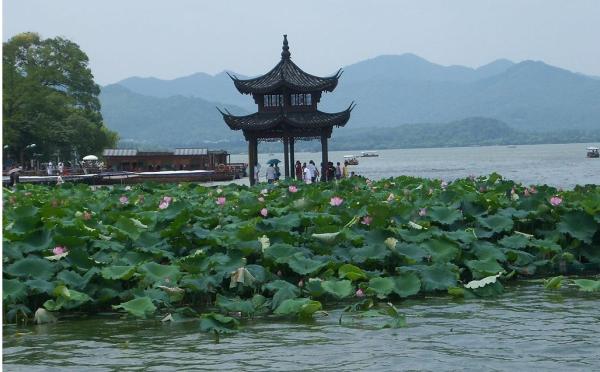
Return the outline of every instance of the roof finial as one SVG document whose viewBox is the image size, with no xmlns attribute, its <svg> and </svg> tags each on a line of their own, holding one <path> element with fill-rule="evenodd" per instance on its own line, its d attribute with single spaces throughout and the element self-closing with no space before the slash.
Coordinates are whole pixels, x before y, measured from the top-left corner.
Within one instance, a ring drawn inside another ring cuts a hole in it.
<svg viewBox="0 0 600 372">
<path fill-rule="evenodd" d="M 287 34 L 283 34 L 284 38 L 283 42 L 282 53 L 281 52 L 282 59 L 290 59 L 291 54 L 289 51 L 288 43 L 287 38 Z"/>
</svg>

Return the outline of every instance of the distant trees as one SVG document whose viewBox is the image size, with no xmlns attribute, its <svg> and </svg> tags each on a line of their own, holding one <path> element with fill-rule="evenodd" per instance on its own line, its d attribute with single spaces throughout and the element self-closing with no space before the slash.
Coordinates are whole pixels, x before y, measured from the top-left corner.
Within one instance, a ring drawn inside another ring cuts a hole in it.
<svg viewBox="0 0 600 372">
<path fill-rule="evenodd" d="M 117 140 L 117 134 L 107 129 L 103 124 L 99 99 L 100 87 L 94 82 L 87 55 L 75 43 L 60 37 L 43 39 L 36 33 L 27 32 L 16 35 L 3 44 L 3 141 L 5 152 L 22 162 L 27 158 L 31 158 L 34 152 L 39 154 L 40 160 L 46 160 L 58 153 L 64 159 L 69 158 L 74 149 L 80 154 L 98 153 L 105 147 L 113 146 Z"/>
</svg>

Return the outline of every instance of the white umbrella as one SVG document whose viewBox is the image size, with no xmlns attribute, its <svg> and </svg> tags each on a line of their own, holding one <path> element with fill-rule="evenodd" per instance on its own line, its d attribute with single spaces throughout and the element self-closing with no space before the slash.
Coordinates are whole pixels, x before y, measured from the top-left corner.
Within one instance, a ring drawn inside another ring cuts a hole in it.
<svg viewBox="0 0 600 372">
<path fill-rule="evenodd" d="M 82 158 L 84 159 L 82 160 L 87 161 L 97 161 L 98 159 L 98 157 L 94 155 L 88 155 Z"/>
</svg>

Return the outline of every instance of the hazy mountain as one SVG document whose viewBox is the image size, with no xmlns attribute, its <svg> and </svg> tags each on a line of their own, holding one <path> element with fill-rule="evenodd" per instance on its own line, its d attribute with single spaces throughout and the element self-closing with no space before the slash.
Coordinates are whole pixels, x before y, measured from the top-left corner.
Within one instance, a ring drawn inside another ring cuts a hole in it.
<svg viewBox="0 0 600 372">
<path fill-rule="evenodd" d="M 237 106 L 218 104 L 195 97 L 173 96 L 164 98 L 141 95 L 133 92 L 117 84 L 103 87 L 100 97 L 104 121 L 107 127 L 118 132 L 122 141 L 145 144 L 149 147 L 161 147 L 194 146 L 218 148 L 218 143 L 225 141 L 241 142 L 243 138 L 240 132 L 232 132 L 224 123 L 221 114 L 217 111 L 216 106 L 225 107 L 233 113 L 240 114 L 246 114 L 245 110 Z"/>
<path fill-rule="evenodd" d="M 381 56 L 347 66 L 336 90 L 323 96 L 321 106 L 322 110 L 333 111 L 344 109 L 352 100 L 358 104 L 349 125 L 354 127 L 391 126 L 420 122 L 448 122 L 474 116 L 492 117 L 522 130 L 549 131 L 568 129 L 592 129 L 600 127 L 600 81 L 592 77 L 574 73 L 539 62 L 527 61 L 516 64 L 508 60 L 500 59 L 475 69 L 462 66 L 441 66 L 412 54 Z M 163 80 L 152 78 L 129 78 L 118 83 L 135 92 L 148 96 L 165 97 L 178 95 L 198 97 L 210 101 L 237 105 L 249 111 L 256 109 L 250 96 L 239 94 L 227 74 L 210 75 L 200 73 L 172 80 Z"/>
<path fill-rule="evenodd" d="M 199 73 L 171 80 L 163 80 L 151 77 L 147 78 L 137 77 L 128 78 L 116 83 L 127 88 L 133 92 L 145 95 L 159 97 L 168 97 L 178 95 L 203 98 L 206 100 L 216 102 L 223 102 L 251 109 L 255 106 L 252 99 L 248 96 L 237 94 L 232 82 L 225 71 L 213 76 L 205 73 Z M 237 75 L 241 78 L 245 78 L 243 75 Z"/>
<path fill-rule="evenodd" d="M 569 129 L 594 129 L 600 127 L 600 81 L 538 62 L 529 61 L 513 64 L 499 61 L 464 74 L 465 70 L 454 70 L 442 81 L 443 74 L 432 72 L 430 80 L 425 81 L 415 69 L 412 77 L 399 74 L 385 74 L 386 67 L 375 63 L 368 79 L 360 78 L 366 73 L 361 67 L 361 74 L 352 74 L 356 65 L 347 67 L 348 75 L 333 93 L 324 96 L 323 108 L 329 110 L 338 109 L 354 99 L 358 105 L 353 114 L 352 125 L 356 127 L 391 126 L 419 122 L 447 122 L 474 116 L 484 116 L 501 120 L 512 126 L 523 130 L 550 131 Z"/>
<path fill-rule="evenodd" d="M 352 100 L 358 104 L 347 127 L 337 133 L 343 135 L 366 128 L 402 127 L 402 130 L 388 132 L 402 138 L 407 123 L 455 123 L 467 117 L 481 117 L 497 119 L 486 123 L 485 134 L 493 134 L 488 125 L 509 125 L 501 128 L 505 135 L 507 129 L 533 133 L 533 143 L 543 137 L 554 142 L 561 139 L 553 137 L 557 133 L 568 133 L 569 138 L 579 138 L 581 133 L 600 131 L 600 80 L 534 61 L 516 63 L 501 59 L 475 69 L 462 66 L 440 66 L 410 53 L 398 56 L 382 56 L 347 66 L 336 90 L 323 96 L 320 108 L 325 111 L 338 111 L 344 109 Z M 102 112 L 109 128 L 117 130 L 124 139 L 165 146 L 199 145 L 223 140 L 224 147 L 244 145 L 240 133 L 230 131 L 215 108 L 227 105 L 232 112 L 254 112 L 256 108 L 251 96 L 239 94 L 226 73 L 211 75 L 199 73 L 172 80 L 138 77 L 126 79 L 117 84 L 104 87 L 101 94 Z M 416 143 L 424 146 L 435 141 L 415 138 L 408 143 L 399 138 L 387 140 L 382 142 L 403 146 Z M 377 133 L 385 130 L 363 131 L 362 136 L 376 138 Z M 442 128 L 435 125 L 430 132 L 444 136 Z M 472 125 L 465 128 L 476 132 L 482 129 Z M 468 138 L 476 138 L 476 133 L 464 137 L 463 146 Z M 413 128 L 411 133 L 427 134 Z M 498 131 L 496 143 L 503 137 Z M 549 137 L 540 135 L 545 132 L 553 134 Z M 516 131 L 508 136 L 514 139 Z"/>
</svg>

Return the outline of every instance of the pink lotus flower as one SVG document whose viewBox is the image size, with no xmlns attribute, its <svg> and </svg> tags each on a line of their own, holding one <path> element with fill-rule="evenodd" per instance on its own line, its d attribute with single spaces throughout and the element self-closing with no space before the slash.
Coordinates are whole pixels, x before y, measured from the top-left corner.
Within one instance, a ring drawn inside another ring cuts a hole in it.
<svg viewBox="0 0 600 372">
<path fill-rule="evenodd" d="M 372 217 L 367 215 L 368 216 L 364 216 L 361 222 L 361 224 L 363 224 L 369 226 L 372 222 Z"/>
<path fill-rule="evenodd" d="M 119 198 L 119 202 L 122 204 L 127 204 L 128 202 L 128 197 L 126 196 L 122 196 Z"/>
<path fill-rule="evenodd" d="M 225 204 L 226 200 L 226 198 L 224 197 L 218 197 L 216 201 L 217 206 L 218 205 L 222 205 L 221 206 Z"/>
<path fill-rule="evenodd" d="M 165 196 L 164 198 L 163 196 L 163 201 L 169 204 L 172 202 L 173 198 L 169 196 Z"/>
<path fill-rule="evenodd" d="M 265 201 L 264 196 L 263 198 L 262 196 L 258 198 L 259 203 L 260 202 L 264 202 Z"/>
<path fill-rule="evenodd" d="M 419 215 L 419 216 L 423 217 L 427 215 L 427 208 L 421 208 L 418 213 Z"/>
<path fill-rule="evenodd" d="M 84 211 L 83 214 L 82 218 L 87 221 L 91 219 L 92 217 L 91 213 L 90 213 L 86 211 Z"/>
<path fill-rule="evenodd" d="M 296 193 L 298 190 L 296 186 L 294 185 L 290 185 L 288 188 L 289 192 L 292 193 Z"/>
<path fill-rule="evenodd" d="M 263 217 L 267 217 L 268 213 L 268 212 L 267 208 L 262 208 L 260 212 L 260 213 Z"/>
<path fill-rule="evenodd" d="M 339 197 L 335 196 L 336 197 L 332 197 L 330 201 L 330 205 L 335 206 L 339 206 L 343 203 L 343 199 Z"/>
<path fill-rule="evenodd" d="M 165 209 L 169 207 L 169 203 L 168 203 L 163 200 L 163 201 L 160 202 L 158 208 L 161 209 Z"/>
<path fill-rule="evenodd" d="M 563 199 L 558 196 L 554 196 L 550 198 L 550 204 L 553 206 L 558 206 L 562 203 Z"/>
<path fill-rule="evenodd" d="M 363 293 L 362 289 L 359 288 L 356 292 L 356 294 L 355 292 L 356 297 L 361 298 L 365 296 L 364 291 Z"/>
<path fill-rule="evenodd" d="M 52 251 L 54 255 L 59 255 L 64 253 L 67 252 L 67 248 L 65 247 L 60 246 L 56 246 Z"/>
</svg>

